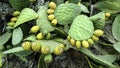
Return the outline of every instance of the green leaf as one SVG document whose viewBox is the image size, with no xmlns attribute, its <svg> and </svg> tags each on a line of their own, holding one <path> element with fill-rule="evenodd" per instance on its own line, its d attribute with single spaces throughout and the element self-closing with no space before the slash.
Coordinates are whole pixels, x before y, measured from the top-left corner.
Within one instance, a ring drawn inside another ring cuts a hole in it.
<svg viewBox="0 0 120 68">
<path fill-rule="evenodd" d="M 24 62 L 27 62 L 27 58 L 18 54 L 14 54 L 18 57 L 20 57 L 18 58 Z"/>
<path fill-rule="evenodd" d="M 82 49 L 79 49 L 79 51 L 86 55 L 96 62 L 101 64 L 109 68 L 117 68 L 117 67 L 108 61 L 102 59 L 98 57 L 99 56 L 94 54 L 89 50 L 84 48 L 80 48 Z"/>
<path fill-rule="evenodd" d="M 47 11 L 48 7 L 45 5 L 43 6 L 41 6 L 37 13 L 38 13 L 38 16 L 39 14 L 37 21 L 36 19 L 36 24 L 40 27 L 40 31 L 45 34 L 46 34 L 54 30 L 54 28 L 48 20 L 47 18 L 48 14 L 47 16 Z"/>
<path fill-rule="evenodd" d="M 94 31 L 94 27 L 92 21 L 89 19 L 90 18 L 85 15 L 80 15 L 76 17 L 73 22 L 70 28 L 69 32 L 68 32 L 71 37 L 72 38 L 76 40 L 85 40 L 89 38 L 91 38 L 91 36 L 92 36 Z"/>
<path fill-rule="evenodd" d="M 38 15 L 34 10 L 29 8 L 26 8 L 22 10 L 18 18 L 18 20 L 17 20 L 15 25 L 14 28 L 24 23 L 37 18 L 38 16 Z"/>
<path fill-rule="evenodd" d="M 36 40 L 36 36 L 35 35 L 31 35 L 29 36 L 23 40 L 34 41 Z"/>
<path fill-rule="evenodd" d="M 85 13 L 89 13 L 89 12 L 88 8 L 81 3 L 80 4 L 80 10 Z"/>
<path fill-rule="evenodd" d="M 112 63 L 116 60 L 117 56 L 118 55 L 113 55 L 108 54 L 104 55 L 98 55 L 99 58 L 106 61 L 110 63 Z"/>
<path fill-rule="evenodd" d="M 50 40 L 39 40 L 41 44 L 41 46 L 49 46 L 50 48 L 50 52 L 53 53 L 55 47 L 59 46 L 61 43 Z"/>
<path fill-rule="evenodd" d="M 55 2 L 55 4 L 59 5 L 65 2 L 63 1 L 65 0 L 51 0 L 51 2 Z"/>
<path fill-rule="evenodd" d="M 117 42 L 113 44 L 114 49 L 119 52 L 120 52 L 120 42 Z"/>
<path fill-rule="evenodd" d="M 1 36 L 0 37 L 0 45 L 4 45 L 11 37 L 11 33 L 6 32 L 6 33 Z"/>
<path fill-rule="evenodd" d="M 23 33 L 20 27 L 17 28 L 13 30 L 12 40 L 12 44 L 15 45 L 21 42 L 23 38 Z"/>
<path fill-rule="evenodd" d="M 23 51 L 25 50 L 21 47 L 16 47 L 11 49 L 10 49 L 3 52 L 3 54 L 8 54 L 18 52 Z"/>
<path fill-rule="evenodd" d="M 120 6 L 120 1 L 100 1 L 96 3 L 95 6 L 96 7 L 101 10 L 105 11 L 106 12 L 115 13 L 120 12 L 120 8 L 119 4 Z"/>
<path fill-rule="evenodd" d="M 116 40 L 120 41 L 120 28 L 119 30 L 120 26 L 120 15 L 117 15 L 113 23 L 112 28 L 112 32 L 113 36 Z"/>
<path fill-rule="evenodd" d="M 100 12 L 100 13 L 94 15 L 89 18 L 93 21 L 93 22 L 95 29 L 103 29 L 105 25 L 105 13 L 104 12 Z"/>
</svg>

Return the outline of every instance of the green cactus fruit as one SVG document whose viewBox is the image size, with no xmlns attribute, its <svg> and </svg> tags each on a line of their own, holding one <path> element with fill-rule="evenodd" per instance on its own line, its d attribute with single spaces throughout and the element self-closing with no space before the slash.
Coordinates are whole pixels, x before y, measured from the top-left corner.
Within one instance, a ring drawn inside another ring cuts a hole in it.
<svg viewBox="0 0 120 68">
<path fill-rule="evenodd" d="M 83 40 L 87 40 L 87 39 L 92 37 L 94 31 L 94 27 L 93 24 L 89 18 L 85 15 L 80 15 L 76 17 L 73 22 L 68 33 L 72 39 L 80 41 Z"/>
<path fill-rule="evenodd" d="M 44 58 L 44 62 L 48 63 L 52 62 L 52 55 L 50 54 L 46 55 Z"/>
<path fill-rule="evenodd" d="M 76 16 L 77 16 L 81 13 L 80 12 L 79 8 L 76 4 L 70 3 L 66 4 L 62 4 L 57 7 L 54 13 L 55 14 L 55 18 L 58 20 L 58 24 L 63 25 L 70 23 L 72 23 L 72 22 Z"/>
</svg>

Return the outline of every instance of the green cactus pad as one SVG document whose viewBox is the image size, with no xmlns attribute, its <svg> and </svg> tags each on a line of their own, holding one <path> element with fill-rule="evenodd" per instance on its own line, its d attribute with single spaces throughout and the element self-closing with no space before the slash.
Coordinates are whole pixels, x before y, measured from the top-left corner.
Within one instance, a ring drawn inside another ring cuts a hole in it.
<svg viewBox="0 0 120 68">
<path fill-rule="evenodd" d="M 58 24 L 63 25 L 70 23 L 72 23 L 72 22 L 76 16 L 78 16 L 80 14 L 80 10 L 79 6 L 76 6 L 78 5 L 71 3 L 67 3 L 69 4 L 62 4 L 57 7 L 54 14 L 55 14 L 55 18 L 58 20 Z"/>
<path fill-rule="evenodd" d="M 92 22 L 87 16 L 83 15 L 80 15 L 76 17 L 73 22 L 70 28 L 69 33 L 68 33 L 71 37 L 72 38 L 76 40 L 80 40 L 78 41 L 82 40 L 86 40 L 90 38 L 93 34 L 94 30 L 94 27 Z"/>
</svg>

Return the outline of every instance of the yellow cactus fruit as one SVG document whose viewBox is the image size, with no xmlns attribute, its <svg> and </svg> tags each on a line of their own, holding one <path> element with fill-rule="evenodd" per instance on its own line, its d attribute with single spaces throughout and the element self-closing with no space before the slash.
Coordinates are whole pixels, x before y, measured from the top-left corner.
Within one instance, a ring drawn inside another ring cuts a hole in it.
<svg viewBox="0 0 120 68">
<path fill-rule="evenodd" d="M 81 46 L 81 42 L 80 41 L 76 41 L 76 48 L 80 48 Z"/>
<path fill-rule="evenodd" d="M 98 37 L 94 35 L 93 34 L 92 39 L 93 41 L 97 42 L 99 39 L 99 37 Z"/>
<path fill-rule="evenodd" d="M 40 42 L 36 41 L 38 42 L 33 42 L 32 45 L 32 50 L 38 52 L 39 52 L 41 47 Z"/>
<path fill-rule="evenodd" d="M 55 46 L 54 53 L 55 55 L 59 55 L 63 53 L 63 48 L 62 48 L 58 46 L 56 48 Z"/>
<path fill-rule="evenodd" d="M 83 40 L 82 42 L 82 46 L 85 48 L 89 48 L 89 43 L 87 41 Z"/>
<path fill-rule="evenodd" d="M 17 20 L 16 16 L 15 18 L 14 16 L 12 19 L 11 17 L 11 22 L 16 22 Z"/>
<path fill-rule="evenodd" d="M 50 52 L 50 48 L 47 46 L 42 46 L 41 51 L 42 54 L 49 54 Z"/>
<path fill-rule="evenodd" d="M 32 34 L 33 33 L 37 33 L 39 30 L 39 26 L 33 26 L 31 29 Z"/>
<path fill-rule="evenodd" d="M 54 12 L 54 10 L 52 9 L 48 9 L 47 12 L 49 14 L 53 14 Z"/>
<path fill-rule="evenodd" d="M 65 48 L 64 44 L 60 44 L 59 47 L 63 48 L 64 51 L 65 49 Z"/>
<path fill-rule="evenodd" d="M 40 40 L 43 38 L 43 34 L 42 33 L 38 33 L 36 37 L 39 41 Z"/>
<path fill-rule="evenodd" d="M 23 42 L 22 44 L 22 48 L 25 50 L 31 50 L 31 42 L 30 42 L 26 41 L 28 42 Z"/>
<path fill-rule="evenodd" d="M 94 33 L 95 36 L 99 36 L 98 37 L 103 35 L 105 33 L 101 30 L 95 30 Z"/>
<path fill-rule="evenodd" d="M 54 2 L 50 2 L 49 5 L 50 8 L 52 9 L 56 9 L 56 4 Z"/>
<path fill-rule="evenodd" d="M 67 39 L 69 42 L 71 38 L 68 34 Z"/>
<path fill-rule="evenodd" d="M 69 2 L 70 1 L 66 1 L 65 4 L 68 4 Z"/>
<path fill-rule="evenodd" d="M 80 6 L 80 2 L 76 5 Z"/>
<path fill-rule="evenodd" d="M 51 23 L 53 24 L 51 25 L 55 25 L 53 26 L 57 25 L 57 20 L 55 19 L 53 19 Z"/>
<path fill-rule="evenodd" d="M 107 17 L 107 18 L 111 16 L 111 14 L 107 12 L 105 13 L 105 17 Z"/>
<path fill-rule="evenodd" d="M 54 14 L 50 14 L 49 16 L 48 14 L 48 20 L 52 20 L 56 17 L 55 16 Z"/>
<path fill-rule="evenodd" d="M 15 24 L 15 22 L 11 22 L 7 23 L 7 25 L 13 27 Z"/>
<path fill-rule="evenodd" d="M 94 45 L 94 41 L 91 39 L 86 40 L 88 41 L 88 43 L 92 45 L 93 43 Z"/>
<path fill-rule="evenodd" d="M 51 34 L 51 33 L 48 33 L 46 36 L 47 41 L 49 38 L 50 40 Z"/>
<path fill-rule="evenodd" d="M 70 39 L 70 44 L 73 46 L 75 46 L 75 40 L 74 39 Z"/>
<path fill-rule="evenodd" d="M 14 13 L 13 11 L 13 16 L 19 16 L 20 15 L 20 11 L 15 11 Z"/>
</svg>

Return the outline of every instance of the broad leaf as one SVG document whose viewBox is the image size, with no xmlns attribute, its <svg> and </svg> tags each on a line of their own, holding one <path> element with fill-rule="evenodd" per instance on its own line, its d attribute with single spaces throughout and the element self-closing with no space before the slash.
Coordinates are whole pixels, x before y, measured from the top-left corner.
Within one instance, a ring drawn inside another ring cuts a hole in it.
<svg viewBox="0 0 120 68">
<path fill-rule="evenodd" d="M 17 47 L 15 48 L 14 48 L 4 51 L 3 54 L 8 54 L 18 52 L 23 51 L 25 50 L 21 47 Z"/>
<path fill-rule="evenodd" d="M 48 7 L 45 5 L 43 6 L 41 6 L 37 13 L 38 13 L 38 16 L 39 14 L 37 21 L 36 19 L 36 24 L 40 27 L 40 31 L 45 34 L 46 34 L 54 30 L 53 26 L 51 24 L 48 20 L 47 18 L 48 14 L 47 16 L 47 11 Z"/>
<path fill-rule="evenodd" d="M 116 40 L 120 41 L 120 15 L 117 15 L 113 23 L 112 27 L 112 31 L 113 35 Z"/>
<path fill-rule="evenodd" d="M 101 10 L 105 11 L 106 12 L 115 13 L 120 12 L 120 8 L 119 4 L 120 6 L 120 1 L 100 1 L 96 3 L 95 6 L 96 7 L 100 9 Z"/>
<path fill-rule="evenodd" d="M 91 52 L 90 50 L 84 48 L 80 48 L 82 49 L 79 49 L 79 51 L 86 55 L 96 62 L 106 66 L 109 68 L 115 68 L 117 67 L 108 61 L 104 60 L 100 58 L 96 55 Z"/>
<path fill-rule="evenodd" d="M 116 60 L 117 56 L 118 55 L 111 55 L 108 54 L 104 55 L 99 55 L 97 56 L 103 60 L 108 61 L 106 62 L 112 63 Z"/>
<path fill-rule="evenodd" d="M 89 19 L 90 18 L 85 15 L 80 15 L 76 17 L 73 22 L 70 28 L 69 32 L 68 32 L 71 37 L 72 38 L 76 40 L 85 40 L 89 38 L 93 35 L 94 27 L 92 21 Z"/>
<path fill-rule="evenodd" d="M 100 12 L 100 13 L 94 15 L 89 18 L 93 21 L 93 22 L 95 29 L 103 29 L 105 25 L 105 13 L 104 12 Z"/>
<path fill-rule="evenodd" d="M 6 33 L 1 36 L 0 37 L 0 45 L 4 45 L 11 37 L 11 33 L 6 32 Z"/>
<path fill-rule="evenodd" d="M 21 42 L 23 38 L 23 33 L 20 27 L 17 28 L 13 30 L 12 40 L 12 44 L 15 45 Z"/>
<path fill-rule="evenodd" d="M 120 42 L 117 42 L 113 44 L 114 49 L 118 51 L 119 53 L 120 51 Z"/>
<path fill-rule="evenodd" d="M 24 23 L 37 18 L 38 16 L 38 15 L 34 10 L 29 8 L 26 8 L 22 10 L 18 18 L 18 20 L 17 20 L 15 25 L 14 28 Z"/>
</svg>

